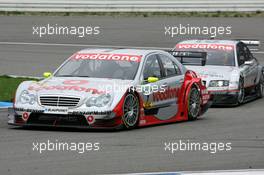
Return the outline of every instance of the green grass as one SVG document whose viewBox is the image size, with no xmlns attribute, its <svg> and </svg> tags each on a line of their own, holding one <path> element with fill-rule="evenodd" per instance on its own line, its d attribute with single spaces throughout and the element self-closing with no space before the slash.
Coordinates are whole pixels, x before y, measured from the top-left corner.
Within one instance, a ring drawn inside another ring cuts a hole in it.
<svg viewBox="0 0 264 175">
<path fill-rule="evenodd" d="M 117 17 L 121 16 L 126 17 L 145 17 L 162 16 L 189 17 L 264 17 L 264 11 L 246 12 L 226 12 L 222 11 L 214 12 L 29 12 L 9 11 L 0 11 L 0 15 L 3 16 L 110 16 Z"/>
<path fill-rule="evenodd" d="M 12 100 L 13 99 L 17 88 L 20 83 L 24 81 L 31 80 L 38 81 L 37 79 L 31 78 L 15 78 L 4 75 L 2 76 L 0 76 L 0 101 L 4 101 L 8 102 Z"/>
</svg>

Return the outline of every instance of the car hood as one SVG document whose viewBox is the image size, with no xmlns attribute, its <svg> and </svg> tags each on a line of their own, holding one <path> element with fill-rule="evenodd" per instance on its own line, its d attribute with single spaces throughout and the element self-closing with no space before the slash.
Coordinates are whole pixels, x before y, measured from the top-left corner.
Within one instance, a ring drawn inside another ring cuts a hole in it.
<svg viewBox="0 0 264 175">
<path fill-rule="evenodd" d="M 198 76 L 204 80 L 230 80 L 230 77 L 232 73 L 237 71 L 239 70 L 235 67 L 227 66 L 215 66 L 208 65 L 204 66 L 186 66 L 187 68 L 188 69 L 193 71 L 197 73 Z"/>
<path fill-rule="evenodd" d="M 75 96 L 84 97 L 97 96 L 101 94 L 107 93 L 112 94 L 117 93 L 121 93 L 121 94 L 125 92 L 129 86 L 131 86 L 133 81 L 131 80 L 119 80 L 115 79 L 93 78 L 87 78 L 65 77 L 52 77 L 47 79 L 46 79 L 39 82 L 33 82 L 28 86 L 28 90 L 30 91 L 34 91 L 39 95 L 56 95 Z M 119 88 L 122 87 L 122 89 L 116 89 Z"/>
</svg>

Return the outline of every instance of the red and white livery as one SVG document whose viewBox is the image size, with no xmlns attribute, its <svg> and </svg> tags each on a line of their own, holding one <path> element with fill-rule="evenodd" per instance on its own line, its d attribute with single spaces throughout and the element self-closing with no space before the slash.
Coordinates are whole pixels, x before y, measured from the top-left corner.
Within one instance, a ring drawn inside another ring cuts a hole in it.
<svg viewBox="0 0 264 175">
<path fill-rule="evenodd" d="M 200 116 L 207 110 L 210 105 L 210 95 L 202 83 L 200 78 L 192 71 L 187 71 L 185 67 L 174 57 L 165 51 L 153 50 L 125 49 L 85 49 L 74 54 L 61 65 L 53 74 L 49 73 L 45 73 L 46 79 L 37 82 L 31 81 L 26 81 L 20 84 L 17 90 L 14 105 L 14 109 L 9 112 L 9 124 L 20 126 L 44 126 L 61 127 L 94 128 L 125 128 L 130 129 L 134 127 L 181 121 L 193 120 Z"/>
</svg>

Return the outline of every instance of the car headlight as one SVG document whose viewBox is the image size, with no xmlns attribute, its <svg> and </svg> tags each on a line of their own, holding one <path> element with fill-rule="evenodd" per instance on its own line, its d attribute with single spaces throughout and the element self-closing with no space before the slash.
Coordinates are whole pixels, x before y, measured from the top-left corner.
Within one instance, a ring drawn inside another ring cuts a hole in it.
<svg viewBox="0 0 264 175">
<path fill-rule="evenodd" d="M 227 80 L 211 80 L 209 84 L 209 87 L 224 87 L 229 86 L 229 81 Z"/>
<path fill-rule="evenodd" d="M 92 97 L 87 100 L 86 105 L 88 107 L 96 106 L 97 107 L 102 107 L 108 105 L 111 100 L 112 99 L 110 94 L 103 94 L 97 97 Z"/>
<path fill-rule="evenodd" d="M 30 94 L 27 90 L 23 90 L 25 91 L 22 91 L 21 95 L 20 93 L 19 102 L 21 102 L 23 104 L 29 104 L 33 105 L 34 104 L 36 100 L 36 96 L 34 94 Z"/>
</svg>

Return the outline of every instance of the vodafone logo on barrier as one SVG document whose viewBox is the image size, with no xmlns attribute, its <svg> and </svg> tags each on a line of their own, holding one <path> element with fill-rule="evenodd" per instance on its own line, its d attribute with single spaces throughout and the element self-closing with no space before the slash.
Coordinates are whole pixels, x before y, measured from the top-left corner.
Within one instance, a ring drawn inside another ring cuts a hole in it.
<svg viewBox="0 0 264 175">
<path fill-rule="evenodd" d="M 120 54 L 108 54 L 92 53 L 88 53 L 84 54 L 77 54 L 73 55 L 72 59 L 75 60 L 104 60 L 119 61 L 123 61 L 136 62 L 140 62 L 142 57 L 142 55 L 136 55 Z"/>
<path fill-rule="evenodd" d="M 218 50 L 229 51 L 234 50 L 234 46 L 233 45 L 219 44 L 178 44 L 177 43 L 176 48 L 181 49 L 205 49 Z"/>
</svg>

